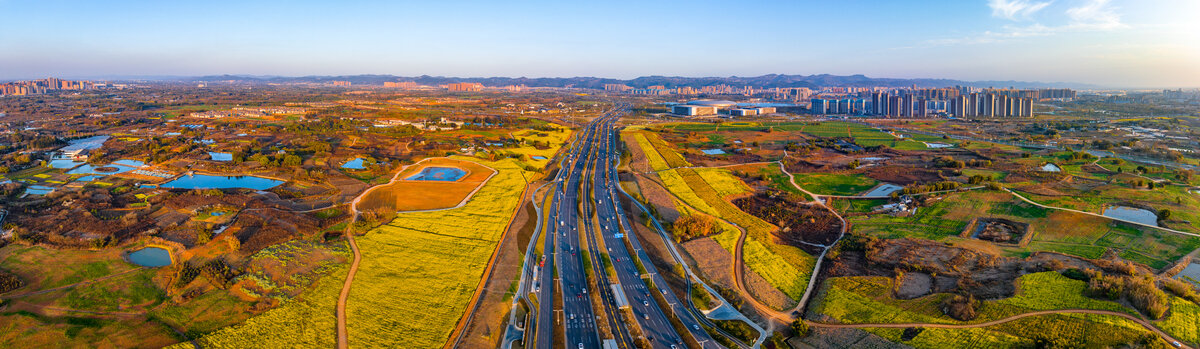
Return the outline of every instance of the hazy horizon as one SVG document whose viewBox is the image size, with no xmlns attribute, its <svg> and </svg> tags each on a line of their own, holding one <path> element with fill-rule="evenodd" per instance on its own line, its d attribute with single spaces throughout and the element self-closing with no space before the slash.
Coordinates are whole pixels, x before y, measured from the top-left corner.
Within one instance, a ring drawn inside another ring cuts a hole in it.
<svg viewBox="0 0 1200 349">
<path fill-rule="evenodd" d="M 370 74 L 407 76 L 492 77 L 594 77 L 628 79 L 643 76 L 723 77 L 773 75 L 864 75 L 875 78 L 1072 83 L 1118 88 L 1200 87 L 1200 24 L 1187 16 L 1200 12 L 1200 3 L 1183 0 L 1001 0 L 937 1 L 920 5 L 853 0 L 839 3 L 767 1 L 733 5 L 711 2 L 569 4 L 549 2 L 502 4 L 468 2 L 399 4 L 375 2 L 335 3 L 309 2 L 243 4 L 219 1 L 195 4 L 124 1 L 100 3 L 66 1 L 30 3 L 0 0 L 0 20 L 22 30 L 20 35 L 0 34 L 0 79 L 72 78 L 224 75 L 325 76 Z"/>
</svg>

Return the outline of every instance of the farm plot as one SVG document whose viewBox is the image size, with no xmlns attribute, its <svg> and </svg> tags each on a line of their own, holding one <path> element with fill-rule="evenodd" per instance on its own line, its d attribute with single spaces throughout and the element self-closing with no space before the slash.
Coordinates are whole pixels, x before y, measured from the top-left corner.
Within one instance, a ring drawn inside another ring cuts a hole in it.
<svg viewBox="0 0 1200 349">
<path fill-rule="evenodd" d="M 370 232 L 358 241 L 363 258 L 348 301 L 348 328 L 350 341 L 369 347 L 440 347 L 461 316 L 483 273 L 484 269 L 512 214 L 517 207 L 526 183 L 519 165 L 513 160 L 504 160 L 486 164 L 499 171 L 464 207 L 444 211 L 403 213 L 390 223 Z"/>
<path fill-rule="evenodd" d="M 401 172 L 396 182 L 376 188 L 362 198 L 358 206 L 362 211 L 377 210 L 404 211 L 438 209 L 456 206 L 493 174 L 493 169 L 472 162 L 446 158 L 435 158 L 410 167 Z M 453 167 L 465 170 L 467 174 L 457 181 L 441 181 L 407 180 L 405 179 L 429 167 Z"/>
<path fill-rule="evenodd" d="M 799 174 L 794 174 L 795 182 L 801 187 L 815 194 L 836 195 L 855 195 L 871 188 L 877 185 L 879 181 L 863 176 L 839 174 L 815 173 L 801 173 Z"/>
<path fill-rule="evenodd" d="M 774 226 L 741 210 L 725 199 L 712 183 L 717 183 L 725 193 L 735 193 L 733 182 L 741 182 L 726 171 L 714 171 L 702 176 L 694 169 L 677 169 L 659 173 L 668 189 L 690 205 L 708 214 L 723 218 L 747 230 L 748 235 L 743 249 L 746 266 L 767 280 L 770 284 L 794 299 L 798 299 L 804 292 L 814 260 L 812 256 L 800 249 L 792 246 L 775 243 L 770 233 L 774 230 Z M 718 238 L 718 242 L 733 252 L 732 245 Z M 715 177 L 727 176 L 721 180 Z M 742 184 L 744 190 L 749 190 Z"/>
</svg>

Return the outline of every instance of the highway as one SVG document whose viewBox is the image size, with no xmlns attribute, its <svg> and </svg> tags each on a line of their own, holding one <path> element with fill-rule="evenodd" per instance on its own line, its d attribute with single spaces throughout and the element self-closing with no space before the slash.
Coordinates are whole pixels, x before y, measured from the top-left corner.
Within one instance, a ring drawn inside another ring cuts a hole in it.
<svg viewBox="0 0 1200 349">
<path fill-rule="evenodd" d="M 616 118 L 607 121 L 600 133 L 601 141 L 597 148 L 601 155 L 594 158 L 596 170 L 591 173 L 593 177 L 593 191 L 599 223 L 599 233 L 602 237 L 615 272 L 644 336 L 654 348 L 684 348 L 684 341 L 680 334 L 676 332 L 667 315 L 651 293 L 631 256 L 626 241 L 634 248 L 633 252 L 642 263 L 650 280 L 658 287 L 658 291 L 671 309 L 664 309 L 674 313 L 688 331 L 691 338 L 706 348 L 721 348 L 704 330 L 697 320 L 667 287 L 665 280 L 657 273 L 647 254 L 641 249 L 628 218 L 619 207 L 616 191 L 619 184 L 617 177 L 616 164 L 619 158 L 618 139 L 614 126 Z"/>
<path fill-rule="evenodd" d="M 575 139 L 565 157 L 553 189 L 546 225 L 541 266 L 534 264 L 528 287 L 536 294 L 537 303 L 532 320 L 535 330 L 524 334 L 538 348 L 601 348 L 602 340 L 613 339 L 620 349 L 636 348 L 635 342 L 643 340 L 653 348 L 670 349 L 687 347 L 683 335 L 707 348 L 721 348 L 700 325 L 700 320 L 669 290 L 632 232 L 632 224 L 619 206 L 616 164 L 620 154 L 615 126 L 617 119 L 625 113 L 623 105 L 593 120 Z M 603 311 L 612 338 L 601 338 L 596 321 L 596 311 Z M 620 308 L 620 304 L 627 304 L 636 324 L 628 323 Z M 669 314 L 673 314 L 687 331 L 680 334 L 671 323 Z M 557 344 L 554 335 L 556 328 L 562 328 L 563 337 Z M 606 256 L 614 271 L 615 279 L 605 269 Z M 590 269 L 593 283 L 590 292 L 585 268 Z M 668 308 L 661 308 L 655 297 L 664 298 Z M 561 312 L 555 312 L 554 302 L 561 300 Z M 645 274 L 639 269 L 632 256 L 641 261 Z M 646 282 L 652 282 L 659 290 L 653 292 Z M 594 291 L 600 304 L 592 304 Z M 591 251 L 585 261 L 582 250 Z M 619 284 L 619 292 L 609 287 Z"/>
<path fill-rule="evenodd" d="M 580 159 L 588 155 L 596 129 L 595 125 L 590 125 L 576 140 L 565 163 L 566 167 L 559 170 L 565 172 L 560 176 L 565 182 L 559 182 L 553 194 L 548 228 L 544 243 L 543 267 L 539 271 L 539 279 L 534 285 L 539 305 L 536 326 L 536 348 L 563 347 L 554 345 L 553 335 L 556 318 L 554 311 L 554 296 L 562 300 L 562 314 L 557 317 L 564 328 L 566 347 L 601 348 L 590 298 L 585 297 L 586 283 L 582 268 L 582 260 L 579 254 L 578 215 L 578 195 L 582 173 L 587 162 Z M 559 292 L 554 292 L 555 281 L 559 287 Z M 558 277 L 554 278 L 556 264 Z"/>
</svg>

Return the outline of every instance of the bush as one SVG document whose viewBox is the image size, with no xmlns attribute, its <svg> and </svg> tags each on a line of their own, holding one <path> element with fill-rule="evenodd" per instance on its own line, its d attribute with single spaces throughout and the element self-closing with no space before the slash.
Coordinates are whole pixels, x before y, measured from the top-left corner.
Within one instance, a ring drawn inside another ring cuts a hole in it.
<svg viewBox="0 0 1200 349">
<path fill-rule="evenodd" d="M 966 321 L 973 320 L 977 315 L 977 309 L 979 305 L 979 301 L 975 299 L 972 295 L 965 296 L 961 295 L 956 295 L 950 298 L 947 298 L 943 305 L 943 311 L 949 316 L 961 321 Z"/>
<path fill-rule="evenodd" d="M 1083 271 L 1077 268 L 1072 268 L 1061 271 L 1061 274 L 1065 277 L 1076 280 L 1089 281 L 1088 275 Z"/>
<path fill-rule="evenodd" d="M 789 325 L 793 333 L 793 336 L 801 338 L 808 337 L 811 333 L 811 329 L 808 324 L 801 319 L 796 319 Z"/>
</svg>

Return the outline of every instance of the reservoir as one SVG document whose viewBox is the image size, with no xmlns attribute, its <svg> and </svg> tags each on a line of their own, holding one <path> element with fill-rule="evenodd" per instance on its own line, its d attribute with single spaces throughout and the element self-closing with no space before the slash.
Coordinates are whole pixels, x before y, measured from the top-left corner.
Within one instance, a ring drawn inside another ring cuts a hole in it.
<svg viewBox="0 0 1200 349">
<path fill-rule="evenodd" d="M 701 150 L 704 154 L 709 155 L 720 155 L 727 154 L 721 149 L 703 149 L 705 150 Z"/>
<path fill-rule="evenodd" d="M 198 174 L 196 175 L 185 175 L 163 184 L 159 187 L 166 188 L 191 189 L 224 189 L 243 188 L 257 190 L 266 190 L 281 185 L 284 181 L 252 176 L 219 176 Z"/>
<path fill-rule="evenodd" d="M 135 264 L 146 267 L 158 267 L 167 266 L 172 264 L 170 253 L 165 249 L 157 247 L 147 247 L 128 254 L 129 261 Z"/>
<path fill-rule="evenodd" d="M 1109 206 L 1103 211 L 1103 215 L 1107 217 L 1140 223 L 1153 226 L 1158 226 L 1157 221 L 1157 214 L 1149 210 L 1138 208 L 1123 206 Z"/>
<path fill-rule="evenodd" d="M 364 158 L 356 158 L 347 162 L 341 166 L 341 168 L 350 169 L 361 170 L 365 169 L 364 162 Z"/>
<path fill-rule="evenodd" d="M 882 183 L 868 192 L 867 192 L 861 196 L 875 197 L 888 196 L 893 192 L 898 191 L 904 188 L 896 184 L 886 183 Z"/>
<path fill-rule="evenodd" d="M 426 167 L 416 174 L 407 178 L 407 180 L 424 181 L 456 181 L 466 175 L 466 172 L 462 169 L 450 167 Z"/>
<path fill-rule="evenodd" d="M 232 161 L 232 153 L 216 152 L 208 152 L 212 161 L 221 161 L 223 162 Z"/>
</svg>

